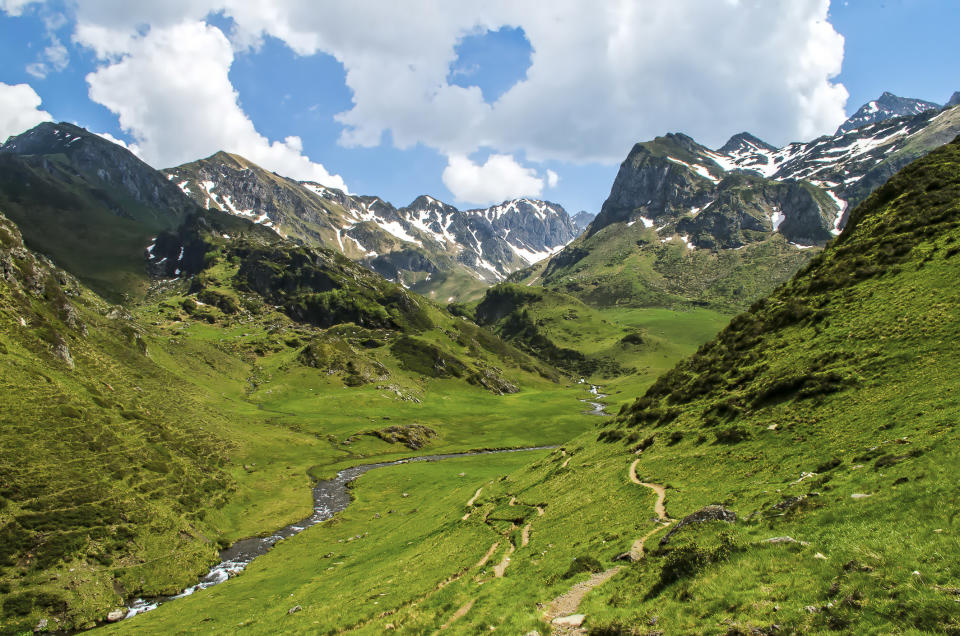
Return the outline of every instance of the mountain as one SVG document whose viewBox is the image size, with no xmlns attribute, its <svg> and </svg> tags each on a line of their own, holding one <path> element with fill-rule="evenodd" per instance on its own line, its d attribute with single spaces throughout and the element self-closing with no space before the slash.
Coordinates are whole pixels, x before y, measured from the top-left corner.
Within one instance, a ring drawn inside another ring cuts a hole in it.
<svg viewBox="0 0 960 636">
<path fill-rule="evenodd" d="M 861 201 L 904 166 L 954 138 L 960 131 L 960 108 L 952 107 L 871 123 L 850 132 L 776 149 L 748 133 L 739 133 L 716 151 L 705 147 L 685 135 L 671 134 L 635 145 L 620 168 L 607 200 L 588 230 L 551 259 L 512 275 L 510 281 L 539 285 L 576 296 L 594 306 L 679 306 L 704 303 L 724 311 L 744 308 L 788 278 L 834 236 L 844 227 L 847 210 Z"/>
<path fill-rule="evenodd" d="M 950 107 L 960 105 L 960 91 L 955 91 L 951 97 L 946 103 L 946 107 Z"/>
<path fill-rule="evenodd" d="M 44 123 L 20 135 L 11 137 L 0 148 L 0 210 L 21 227 L 27 244 L 34 249 L 47 254 L 100 292 L 111 298 L 142 295 L 148 285 L 143 251 L 157 233 L 175 228 L 197 207 L 159 173 L 125 149 L 85 130 L 66 123 Z"/>
<path fill-rule="evenodd" d="M 571 218 L 575 228 L 578 233 L 582 233 L 586 229 L 596 216 L 596 215 L 583 210 L 581 210 Z"/>
<path fill-rule="evenodd" d="M 885 91 L 877 100 L 873 100 L 860 107 L 854 114 L 838 127 L 836 134 L 840 135 L 854 130 L 869 124 L 880 122 L 891 118 L 914 115 L 931 110 L 939 110 L 941 106 L 934 103 L 916 99 L 900 97 Z"/>
<path fill-rule="evenodd" d="M 423 294 L 440 299 L 458 300 L 552 254 L 576 236 L 576 230 L 566 211 L 557 204 L 530 199 L 518 199 L 487 208 L 462 211 L 428 196 L 420 196 L 407 206 L 399 209 L 377 197 L 349 195 L 313 182 L 300 182 L 271 173 L 236 155 L 220 152 L 211 157 L 166 170 L 169 179 L 201 206 L 228 212 L 266 225 L 287 238 L 340 251 L 386 277 L 402 283 Z"/>
</svg>

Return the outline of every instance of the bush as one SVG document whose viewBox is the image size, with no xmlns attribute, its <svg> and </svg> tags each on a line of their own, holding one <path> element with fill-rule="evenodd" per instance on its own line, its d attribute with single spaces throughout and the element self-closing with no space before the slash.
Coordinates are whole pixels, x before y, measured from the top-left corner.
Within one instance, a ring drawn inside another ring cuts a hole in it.
<svg viewBox="0 0 960 636">
<path fill-rule="evenodd" d="M 566 572 L 562 576 L 565 580 L 583 572 L 590 572 L 595 573 L 603 571 L 603 567 L 597 559 L 588 555 L 583 555 L 575 558 Z"/>
<path fill-rule="evenodd" d="M 735 444 L 748 439 L 751 437 L 751 433 L 747 430 L 739 426 L 734 426 L 715 432 L 716 444 Z"/>
</svg>

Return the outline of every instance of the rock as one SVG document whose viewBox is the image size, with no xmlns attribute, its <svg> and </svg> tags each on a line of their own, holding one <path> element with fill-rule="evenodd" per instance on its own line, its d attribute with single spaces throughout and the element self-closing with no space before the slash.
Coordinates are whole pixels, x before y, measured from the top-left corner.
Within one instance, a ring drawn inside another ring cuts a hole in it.
<svg viewBox="0 0 960 636">
<path fill-rule="evenodd" d="M 629 551 L 625 552 L 619 554 L 613 558 L 613 561 L 628 561 L 633 562 L 633 557 Z"/>
<path fill-rule="evenodd" d="M 59 359 L 71 370 L 75 368 L 75 364 L 69 349 L 65 341 L 61 341 L 54 347 L 53 354 Z"/>
<path fill-rule="evenodd" d="M 826 560 L 827 560 L 827 557 L 823 554 L 819 552 L 817 552 L 814 556 L 815 559 Z"/>
<path fill-rule="evenodd" d="M 117 622 L 125 618 L 127 614 L 127 609 L 115 609 L 108 613 L 106 617 L 106 621 L 112 623 Z"/>
<path fill-rule="evenodd" d="M 797 540 L 789 536 L 781 536 L 777 537 L 774 537 L 764 540 L 765 543 L 771 543 L 775 544 L 786 543 L 799 543 Z"/>
<path fill-rule="evenodd" d="M 523 636 L 541 636 L 539 632 L 535 630 L 533 630 L 528 632 Z"/>
<path fill-rule="evenodd" d="M 298 612 L 302 611 L 302 607 L 299 605 L 297 605 L 288 610 L 288 615 L 292 615 Z"/>
<path fill-rule="evenodd" d="M 48 623 L 48 619 L 42 618 L 38 623 L 33 630 L 36 634 L 36 632 L 46 631 Z"/>
<path fill-rule="evenodd" d="M 711 521 L 722 521 L 730 523 L 734 523 L 738 520 L 735 513 L 718 505 L 709 505 L 693 513 L 684 518 L 675 526 L 660 540 L 659 545 L 661 547 L 665 546 L 669 541 L 672 536 L 688 525 L 695 523 L 701 523 Z"/>
<path fill-rule="evenodd" d="M 402 497 L 405 498 L 409 497 L 409 494 L 404 492 L 403 494 L 402 492 Z"/>
<path fill-rule="evenodd" d="M 572 627 L 580 627 L 583 623 L 586 617 L 584 614 L 576 614 L 563 617 L 559 617 L 553 620 L 552 624 L 559 626 Z"/>
<path fill-rule="evenodd" d="M 821 612 L 820 611 L 820 609 L 814 606 L 810 605 L 809 605 L 804 608 L 807 612 L 812 614 Z"/>
<path fill-rule="evenodd" d="M 856 500 L 859 499 L 864 499 L 872 496 L 871 494 L 857 493 L 853 493 L 855 494 L 851 494 L 851 498 Z"/>
</svg>

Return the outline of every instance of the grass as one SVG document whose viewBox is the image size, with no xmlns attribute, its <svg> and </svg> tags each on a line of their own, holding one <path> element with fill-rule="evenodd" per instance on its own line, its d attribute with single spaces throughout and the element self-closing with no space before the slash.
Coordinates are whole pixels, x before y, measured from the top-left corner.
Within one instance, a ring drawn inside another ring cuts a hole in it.
<svg viewBox="0 0 960 636">
<path fill-rule="evenodd" d="M 418 634 L 450 621 L 450 633 L 548 631 L 542 613 L 552 600 L 589 576 L 577 564 L 621 569 L 580 604 L 592 634 L 625 634 L 659 630 L 669 633 L 957 632 L 958 525 L 951 505 L 960 495 L 953 473 L 958 460 L 956 377 L 960 369 L 955 347 L 960 321 L 956 280 L 959 232 L 960 144 L 954 143 L 910 167 L 856 210 L 846 233 L 792 281 L 742 315 L 604 427 L 604 442 L 592 431 L 489 483 L 490 473 L 449 494 L 452 479 L 426 472 L 457 469 L 445 464 L 366 476 L 356 486 L 358 502 L 400 492 L 403 504 L 431 511 L 429 518 L 409 528 L 397 521 L 389 559 L 368 561 L 358 577 L 328 593 L 314 555 L 311 579 L 296 586 L 273 567 L 269 584 L 244 586 L 243 578 L 210 591 L 217 606 L 197 597 L 144 618 L 142 630 L 204 629 L 206 617 L 224 631 L 242 626 L 252 633 L 335 631 L 359 624 L 359 633 L 379 633 L 388 629 Z M 688 523 L 661 547 L 662 530 L 647 541 L 645 558 L 632 564 L 612 560 L 655 526 L 652 492 L 628 481 L 627 469 L 640 446 L 639 478 L 666 486 L 666 512 L 677 521 L 712 503 L 737 514 L 737 522 Z M 516 547 L 503 578 L 490 577 L 490 567 L 469 568 L 492 542 L 491 523 L 502 538 L 489 563 L 498 563 L 511 536 Z M 526 547 L 507 523 L 513 498 L 531 529 Z M 382 505 L 363 510 L 369 517 L 336 537 L 345 539 L 377 528 Z M 290 544 L 270 555 L 297 569 L 308 552 Z M 404 563 L 422 563 L 400 590 L 391 587 Z M 463 503 L 483 486 L 466 522 Z M 466 568 L 465 573 L 431 595 L 430 588 Z M 414 486 L 426 489 L 424 499 L 402 498 Z M 360 507 L 347 510 L 342 524 L 350 523 Z M 451 557 L 439 566 L 434 550 Z M 295 603 L 304 611 L 285 615 Z"/>
</svg>

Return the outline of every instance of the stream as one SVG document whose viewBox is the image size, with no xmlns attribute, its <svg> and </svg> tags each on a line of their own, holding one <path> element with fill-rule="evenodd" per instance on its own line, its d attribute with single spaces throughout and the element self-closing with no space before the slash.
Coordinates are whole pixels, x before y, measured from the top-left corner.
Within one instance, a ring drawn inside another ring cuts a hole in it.
<svg viewBox="0 0 960 636">
<path fill-rule="evenodd" d="M 222 583 L 243 570 L 253 559 L 266 553 L 279 541 L 293 536 L 312 526 L 327 520 L 347 508 L 350 502 L 347 484 L 370 470 L 413 462 L 430 462 L 469 456 L 554 449 L 559 446 L 540 446 L 534 447 L 427 455 L 392 461 L 359 465 L 339 471 L 334 479 L 318 481 L 313 488 L 313 513 L 310 517 L 284 527 L 269 536 L 242 539 L 220 552 L 220 562 L 201 578 L 199 582 L 176 595 L 136 599 L 127 608 L 125 619 L 154 609 L 167 602 L 190 595 L 197 591 Z"/>
<path fill-rule="evenodd" d="M 581 399 L 580 401 L 590 405 L 594 408 L 587 413 L 599 416 L 609 416 L 610 414 L 605 411 L 605 404 L 588 399 Z M 603 394 L 599 392 L 599 387 L 595 385 L 591 385 L 589 391 L 594 395 L 596 399 L 602 399 L 609 396 L 607 394 Z"/>
<path fill-rule="evenodd" d="M 554 449 L 559 446 L 539 446 L 533 447 L 427 455 L 391 461 L 358 465 L 339 471 L 334 479 L 318 481 L 313 487 L 313 513 L 307 518 L 283 527 L 269 536 L 242 539 L 220 552 L 220 562 L 208 571 L 199 582 L 176 595 L 135 599 L 127 608 L 125 619 L 154 609 L 167 602 L 188 596 L 198 591 L 221 583 L 244 570 L 251 561 L 269 551 L 277 542 L 295 535 L 312 526 L 332 518 L 337 513 L 346 509 L 350 502 L 347 484 L 370 470 L 413 462 L 430 462 L 469 456 Z M 603 403 L 588 399 L 580 399 L 593 407 L 589 414 L 601 416 L 608 416 Z M 591 385 L 589 391 L 597 400 L 608 396 L 599 392 L 599 386 Z"/>
</svg>

